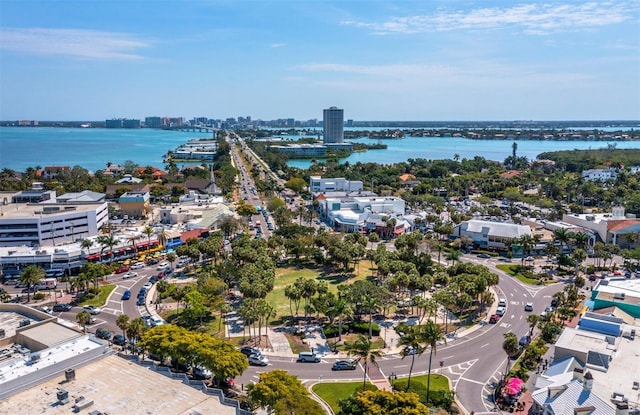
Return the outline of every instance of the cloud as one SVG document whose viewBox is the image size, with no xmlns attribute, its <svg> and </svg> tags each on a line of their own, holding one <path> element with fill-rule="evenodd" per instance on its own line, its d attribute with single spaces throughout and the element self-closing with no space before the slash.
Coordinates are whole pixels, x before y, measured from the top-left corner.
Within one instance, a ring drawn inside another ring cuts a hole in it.
<svg viewBox="0 0 640 415">
<path fill-rule="evenodd" d="M 385 35 L 395 33 L 409 34 L 461 30 L 489 30 L 510 27 L 520 28 L 525 33 L 537 35 L 545 35 L 558 32 L 585 30 L 591 30 L 597 27 L 621 23 L 628 20 L 637 19 L 638 13 L 638 3 L 618 2 L 590 2 L 581 4 L 529 4 L 506 7 L 483 8 L 466 11 L 441 11 L 431 14 L 400 17 L 392 17 L 382 22 L 343 21 L 342 24 L 368 29 L 375 34 Z"/>
<path fill-rule="evenodd" d="M 137 60 L 145 58 L 136 51 L 152 46 L 147 42 L 135 39 L 130 34 L 77 29 L 20 28 L 2 28 L 0 32 L 0 49 L 35 55 L 61 55 L 87 59 L 110 60 Z"/>
<path fill-rule="evenodd" d="M 272 43 L 270 46 L 270 48 L 278 48 L 283 47 L 287 44 L 285 43 Z"/>
</svg>

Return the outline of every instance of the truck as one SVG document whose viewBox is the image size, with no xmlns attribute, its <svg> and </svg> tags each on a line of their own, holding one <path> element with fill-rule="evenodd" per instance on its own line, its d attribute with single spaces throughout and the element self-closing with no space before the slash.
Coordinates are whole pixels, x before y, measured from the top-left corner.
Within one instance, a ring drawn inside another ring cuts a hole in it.
<svg viewBox="0 0 640 415">
<path fill-rule="evenodd" d="M 40 280 L 38 286 L 37 284 L 37 289 L 40 290 L 48 290 L 55 289 L 57 286 L 57 279 L 55 278 L 45 278 Z"/>
</svg>

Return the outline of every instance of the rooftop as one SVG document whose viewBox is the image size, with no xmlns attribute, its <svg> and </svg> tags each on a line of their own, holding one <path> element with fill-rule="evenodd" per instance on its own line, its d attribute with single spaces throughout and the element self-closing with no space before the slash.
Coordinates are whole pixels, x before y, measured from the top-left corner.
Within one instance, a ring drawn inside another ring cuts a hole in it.
<svg viewBox="0 0 640 415">
<path fill-rule="evenodd" d="M 16 219 L 47 218 L 48 214 L 59 214 L 69 212 L 77 212 L 90 211 L 96 209 L 96 204 L 61 204 L 47 203 L 45 204 L 12 204 L 4 208 L 2 218 L 3 220 Z M 59 207 L 60 209 L 56 211 L 50 211 L 47 213 L 44 209 L 50 209 L 54 207 Z M 70 207 L 74 210 L 69 210 Z"/>
<path fill-rule="evenodd" d="M 30 389 L 0 401 L 0 413 L 13 414 L 69 414 L 76 398 L 81 396 L 94 403 L 88 409 L 110 414 L 155 414 L 159 415 L 194 414 L 209 414 L 214 415 L 235 414 L 235 409 L 221 404 L 218 397 L 205 394 L 199 390 L 122 358 L 112 355 L 75 370 L 75 379 L 65 383 L 64 374 Z M 68 392 L 70 402 L 65 405 L 58 405 L 56 395 L 61 389 Z"/>
</svg>

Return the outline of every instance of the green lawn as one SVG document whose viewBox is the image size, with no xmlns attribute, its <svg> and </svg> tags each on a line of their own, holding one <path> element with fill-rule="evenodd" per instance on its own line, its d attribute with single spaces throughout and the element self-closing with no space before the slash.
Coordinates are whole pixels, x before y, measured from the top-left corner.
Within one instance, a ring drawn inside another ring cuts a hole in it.
<svg viewBox="0 0 640 415">
<path fill-rule="evenodd" d="M 116 285 L 105 285 L 100 287 L 100 291 L 99 295 L 91 299 L 82 302 L 79 306 L 83 306 L 90 305 L 100 307 L 105 305 L 108 297 L 111 293 L 116 287 Z"/>
<path fill-rule="evenodd" d="M 519 273 L 515 274 L 514 268 L 518 266 L 516 265 L 503 264 L 499 264 L 495 267 L 509 274 L 510 275 L 515 277 L 522 282 L 527 284 L 534 285 L 539 285 L 539 280 L 535 278 L 529 278 Z"/>
<path fill-rule="evenodd" d="M 449 391 L 449 384 L 448 379 L 444 376 L 437 374 L 431 374 L 430 389 L 432 391 L 444 390 L 442 391 Z M 420 375 L 416 376 L 411 376 L 411 387 L 412 389 L 419 384 L 419 389 L 426 393 L 427 375 Z M 408 377 L 403 377 L 396 380 L 394 384 L 397 390 L 406 390 L 408 382 Z"/>
<path fill-rule="evenodd" d="M 358 388 L 358 390 L 362 390 L 362 382 L 334 383 L 321 383 L 315 384 L 312 388 L 313 392 L 319 396 L 323 400 L 331 407 L 334 413 L 338 414 L 340 410 L 338 402 L 347 398 L 354 394 Z M 367 389 L 376 390 L 377 388 L 367 381 Z"/>
</svg>

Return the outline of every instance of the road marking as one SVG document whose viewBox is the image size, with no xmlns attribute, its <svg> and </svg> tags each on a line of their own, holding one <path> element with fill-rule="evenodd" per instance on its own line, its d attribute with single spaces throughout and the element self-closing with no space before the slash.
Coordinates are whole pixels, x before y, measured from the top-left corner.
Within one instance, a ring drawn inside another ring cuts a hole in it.
<svg viewBox="0 0 640 415">
<path fill-rule="evenodd" d="M 448 356 L 440 359 L 441 360 L 446 361 L 446 360 L 454 357 L 453 354 L 452 356 Z"/>
<path fill-rule="evenodd" d="M 475 380 L 462 377 L 461 376 L 458 380 L 458 382 L 464 380 L 462 381 L 466 381 L 474 383 L 481 385 L 485 385 L 485 383 L 484 382 Z"/>
<path fill-rule="evenodd" d="M 394 366 L 394 368 L 402 368 L 410 366 L 408 365 L 396 365 L 398 366 Z"/>
<path fill-rule="evenodd" d="M 483 348 L 489 345 L 489 343 L 485 344 L 480 347 Z"/>
</svg>

